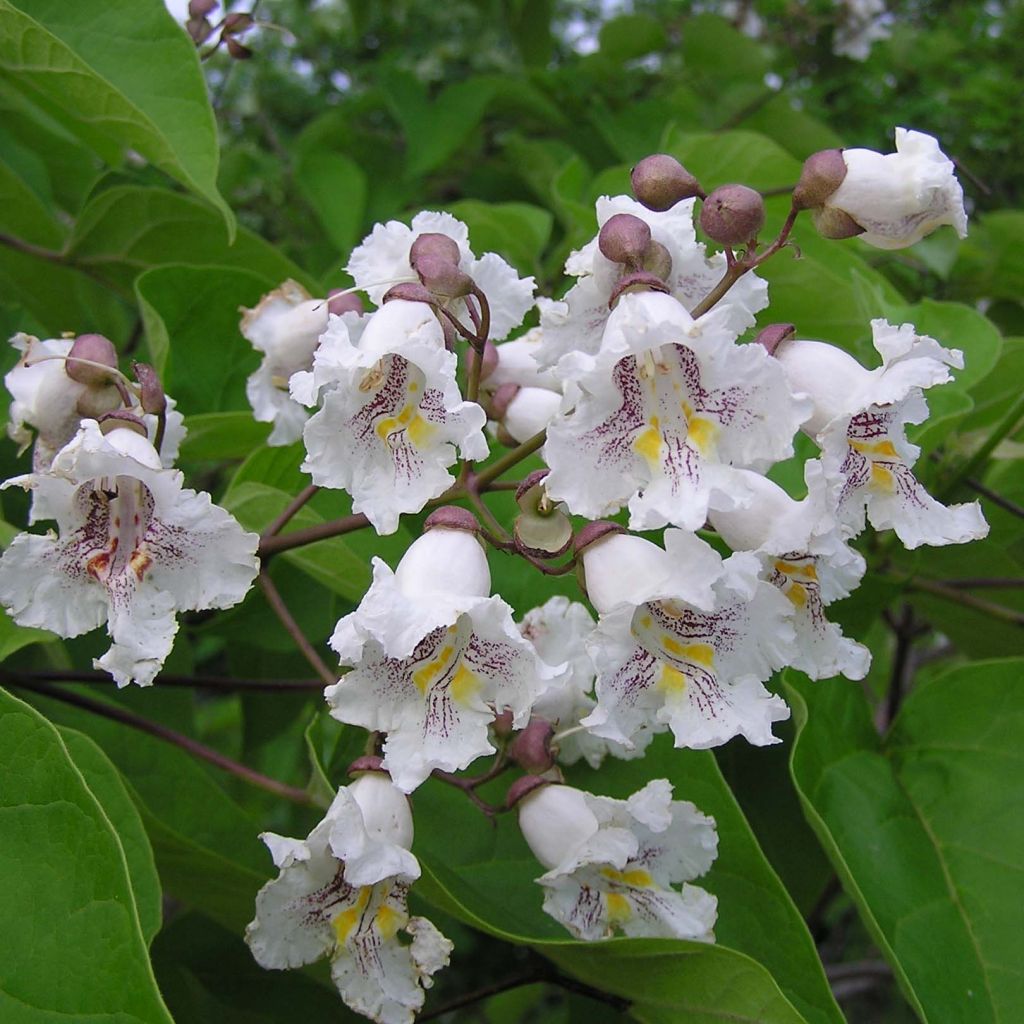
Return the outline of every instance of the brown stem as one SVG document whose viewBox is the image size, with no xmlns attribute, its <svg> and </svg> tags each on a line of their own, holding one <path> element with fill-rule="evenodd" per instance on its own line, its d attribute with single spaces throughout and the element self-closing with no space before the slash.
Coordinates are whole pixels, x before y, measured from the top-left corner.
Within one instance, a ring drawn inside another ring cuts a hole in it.
<svg viewBox="0 0 1024 1024">
<path fill-rule="evenodd" d="M 501 980 L 481 987 L 453 998 L 440 1006 L 416 1017 L 417 1024 L 423 1024 L 446 1015 L 454 1011 L 477 1003 L 509 990 L 541 982 L 544 980 L 542 974 L 532 971 Z"/>
<path fill-rule="evenodd" d="M 264 562 L 271 556 L 279 552 L 306 545 L 368 527 L 370 523 L 364 514 L 352 514 L 340 518 L 289 532 L 261 539 L 257 554 Z"/>
<path fill-rule="evenodd" d="M 438 769 L 434 769 L 431 775 L 440 781 L 462 791 L 473 804 L 493 823 L 494 816 L 502 811 L 502 808 L 496 807 L 483 800 L 476 792 L 472 779 L 463 779 L 452 773 Z"/>
<path fill-rule="evenodd" d="M 948 579 L 940 581 L 943 585 L 956 589 L 1019 589 L 1024 588 L 1024 578 L 967 577 Z"/>
<path fill-rule="evenodd" d="M 507 542 L 510 538 L 508 532 L 485 503 L 480 494 L 476 476 L 469 470 L 466 476 L 465 485 L 467 498 L 501 542 Z M 478 358 L 474 363 L 474 368 L 483 362 Z"/>
<path fill-rule="evenodd" d="M 933 580 L 912 577 L 905 582 L 910 589 L 928 593 L 1016 626 L 1024 626 L 1024 613 L 1016 610 L 978 597 Z"/>
<path fill-rule="evenodd" d="M 250 784 L 261 788 L 275 795 L 303 805 L 317 806 L 316 801 L 305 791 L 264 775 L 185 735 L 156 722 L 144 718 L 122 707 L 104 703 L 78 693 L 36 683 L 31 689 L 52 699 L 66 703 L 147 733 L 179 747 L 194 756 L 203 759 Z"/>
<path fill-rule="evenodd" d="M 996 492 L 974 478 L 966 477 L 963 483 L 994 504 L 1018 518 L 1024 518 L 1024 507 Z"/>
<path fill-rule="evenodd" d="M 331 671 L 302 631 L 287 607 L 279 592 L 266 572 L 261 572 L 258 577 L 258 582 L 269 604 L 296 645 L 313 669 L 328 686 L 333 686 L 337 681 L 338 675 Z"/>
<path fill-rule="evenodd" d="M 181 687 L 235 692 L 242 691 L 287 692 L 322 691 L 323 683 L 318 679 L 297 679 L 293 680 L 236 678 L 205 675 L 168 675 L 161 673 L 155 680 L 160 687 Z M 25 687 L 33 687 L 37 682 L 65 684 L 84 683 L 108 684 L 113 685 L 114 681 L 107 673 L 94 671 L 72 670 L 11 670 L 0 668 L 0 681 Z"/>
<path fill-rule="evenodd" d="M 541 431 L 478 472 L 475 479 L 476 488 L 481 491 L 487 490 L 492 482 L 504 473 L 543 447 L 546 440 L 546 431 Z"/>
<path fill-rule="evenodd" d="M 261 536 L 261 540 L 276 536 L 283 528 L 315 495 L 320 490 L 317 485 L 310 484 L 297 495 L 286 507 L 267 527 Z"/>
</svg>

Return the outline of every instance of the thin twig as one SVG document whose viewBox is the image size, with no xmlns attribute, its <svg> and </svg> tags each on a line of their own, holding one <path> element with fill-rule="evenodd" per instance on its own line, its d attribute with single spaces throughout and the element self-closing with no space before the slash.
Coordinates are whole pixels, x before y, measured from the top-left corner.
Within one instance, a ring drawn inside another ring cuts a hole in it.
<svg viewBox="0 0 1024 1024">
<path fill-rule="evenodd" d="M 306 691 L 322 691 L 323 683 L 318 679 L 263 679 L 237 678 L 206 675 L 171 675 L 160 673 L 154 682 L 160 687 L 178 687 L 227 691 L 301 692 Z M 114 680 L 106 672 L 75 670 L 10 670 L 0 667 L 0 681 L 32 688 L 37 683 L 60 683 L 114 684 Z"/>
<path fill-rule="evenodd" d="M 483 491 L 487 490 L 491 483 L 508 470 L 517 465 L 542 447 L 546 440 L 546 430 L 540 432 L 519 445 L 489 465 L 480 470 L 476 475 L 475 484 L 478 490 Z"/>
<path fill-rule="evenodd" d="M 940 581 L 943 585 L 957 589 L 1017 589 L 1024 588 L 1024 578 L 967 577 L 962 578 L 948 579 Z"/>
<path fill-rule="evenodd" d="M 269 557 L 282 551 L 303 546 L 368 527 L 370 523 L 366 516 L 360 512 L 304 528 L 262 539 L 257 552 L 259 557 L 265 562 Z"/>
<path fill-rule="evenodd" d="M 963 483 L 994 504 L 1017 517 L 1024 518 L 1024 507 L 992 490 L 976 479 L 971 477 L 965 477 Z"/>
<path fill-rule="evenodd" d="M 267 527 L 261 535 L 261 539 L 276 536 L 291 519 L 318 493 L 319 489 L 318 485 L 310 484 L 299 493 L 286 507 Z"/>
<path fill-rule="evenodd" d="M 1012 625 L 1024 626 L 1024 613 L 1008 607 L 976 597 L 968 592 L 962 591 L 936 581 L 917 577 L 912 577 L 904 582 L 910 589 L 925 592 L 979 612 Z"/>
<path fill-rule="evenodd" d="M 327 686 L 333 686 L 337 681 L 338 676 L 329 668 L 309 641 L 288 609 L 282 597 L 266 572 L 261 572 L 258 577 L 258 582 L 270 606 L 302 654 Z"/>
<path fill-rule="evenodd" d="M 264 775 L 185 735 L 156 722 L 144 718 L 120 706 L 104 703 L 78 693 L 36 683 L 31 689 L 49 698 L 72 705 L 147 733 L 174 745 L 197 757 L 207 761 L 250 784 L 299 804 L 316 807 L 316 801 L 305 791 Z"/>
<path fill-rule="evenodd" d="M 453 998 L 440 1006 L 416 1018 L 417 1024 L 423 1024 L 452 1012 L 482 1001 L 509 990 L 543 982 L 544 976 L 535 971 L 507 978 L 481 987 Z"/>
</svg>

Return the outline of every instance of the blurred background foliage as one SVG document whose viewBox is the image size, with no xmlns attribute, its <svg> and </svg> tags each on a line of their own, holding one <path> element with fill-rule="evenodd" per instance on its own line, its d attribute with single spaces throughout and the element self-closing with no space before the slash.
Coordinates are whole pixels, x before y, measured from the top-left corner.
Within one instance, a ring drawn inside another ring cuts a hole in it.
<svg viewBox="0 0 1024 1024">
<path fill-rule="evenodd" d="M 980 576 L 1023 576 L 1024 437 L 1019 426 L 979 463 L 970 457 L 1018 403 L 1024 370 L 1024 238 L 1020 167 L 1024 158 L 1018 43 L 1024 37 L 1024 3 L 892 0 L 883 17 L 888 37 L 874 42 L 864 62 L 833 52 L 848 6 L 831 0 L 236 0 L 228 6 L 257 26 L 237 37 L 249 59 L 232 58 L 215 33 L 197 44 L 217 126 L 201 101 L 174 116 L 181 135 L 167 155 L 138 127 L 137 136 L 100 131 L 80 109 L 90 108 L 12 70 L 10 51 L 0 51 L 0 329 L 50 335 L 98 330 L 114 338 L 125 358 L 150 358 L 186 415 L 190 432 L 181 457 L 191 487 L 207 488 L 249 528 L 264 528 L 305 484 L 301 446 L 269 450 L 243 394 L 258 358 L 238 334 L 238 308 L 292 276 L 315 292 L 346 282 L 343 266 L 352 247 L 378 222 L 426 208 L 447 208 L 468 224 L 475 251 L 495 250 L 535 277 L 541 294 L 560 294 L 568 251 L 590 239 L 598 195 L 627 191 L 629 166 L 648 152 L 669 151 L 683 160 L 707 188 L 735 180 L 764 190 L 777 229 L 802 160 L 825 146 L 847 145 L 890 151 L 894 123 L 937 136 L 957 163 L 972 213 L 970 238 L 960 244 L 949 228 L 897 253 L 825 241 L 799 221 L 794 234 L 802 259 L 783 253 L 764 269 L 772 285 L 771 321 L 793 321 L 802 335 L 832 341 L 870 361 L 870 318 L 912 319 L 920 329 L 968 353 L 959 381 L 933 394 L 919 474 L 945 500 L 971 500 L 982 492 L 993 535 L 984 545 L 899 554 L 877 537 L 867 551 L 877 572 L 835 610 L 847 633 L 869 642 L 875 655 L 865 690 L 838 680 L 812 691 L 791 679 L 788 699 L 827 710 L 801 727 L 802 760 L 791 759 L 797 724 L 769 751 L 732 744 L 713 756 L 658 753 L 656 767 L 727 828 L 738 864 L 733 878 L 760 880 L 724 903 L 720 940 L 767 964 L 806 1018 L 781 1014 L 771 1020 L 836 1020 L 824 983 L 778 938 L 803 915 L 849 1020 L 901 1024 L 914 1018 L 892 977 L 893 961 L 912 1000 L 940 1002 L 927 972 L 882 926 L 869 927 L 835 877 L 842 856 L 826 836 L 843 830 L 842 819 L 817 827 L 817 838 L 801 809 L 827 765 L 817 763 L 834 721 L 852 722 L 874 758 L 899 758 L 880 744 L 905 686 L 965 660 L 1020 653 L 1020 626 L 905 582 L 918 575 L 954 582 Z M 269 867 L 256 833 L 265 828 L 302 836 L 316 818 L 187 757 L 180 749 L 44 697 L 32 702 L 63 729 L 83 730 L 124 780 L 154 853 L 167 921 L 151 946 L 159 987 L 180 1021 L 270 1024 L 300 1011 L 317 1020 L 348 1019 L 324 984 L 325 971 L 268 976 L 255 967 L 238 938 Z M 365 738 L 325 714 L 317 693 L 238 693 L 163 687 L 102 696 L 296 786 L 333 787 Z M 306 677 L 309 669 L 257 592 L 226 614 L 188 616 L 165 672 L 255 678 Z M 288 553 L 271 563 L 274 581 L 310 637 L 325 638 L 339 616 L 354 607 L 375 553 L 394 563 L 419 526 L 416 516 L 391 538 L 354 534 Z M 436 909 L 461 899 L 445 894 L 443 850 L 456 820 L 468 835 L 487 830 L 429 785 L 417 794 L 418 852 L 435 875 L 431 915 L 458 944 L 453 969 L 441 975 L 429 1006 L 535 965 L 535 954 L 472 930 Z M 79 46 L 108 46 L 134 78 L 129 93 L 152 72 L 126 42 L 135 30 L 166 48 L 168 67 L 193 44 L 154 4 L 110 0 L 102 16 L 68 30 Z M 510 1023 L 620 1019 L 616 1010 L 542 984 L 504 993 L 449 1018 Z M 63 642 L 0 618 L 0 653 L 8 669 L 59 671 L 89 665 L 105 646 L 97 634 Z M 480 856 L 477 892 L 525 891 L 535 870 L 509 828 L 470 843 L 466 857 Z M 537 575 L 512 559 L 494 560 L 495 587 L 521 612 L 555 591 L 574 593 L 571 579 L 538 588 Z M 321 491 L 296 520 L 298 526 L 348 512 L 347 498 Z M 3 543 L 25 522 L 25 496 L 11 489 L 2 493 Z M 578 782 L 621 795 L 634 777 L 620 764 Z M 27 0 L 15 5 L 74 22 L 74 6 Z M 9 443 L 0 447 L 0 472 L 7 477 L 28 469 Z M 1011 614 L 1024 612 L 1020 587 L 997 594 Z M 874 822 L 854 820 L 846 832 L 869 845 Z M 888 965 L 879 957 L 880 933 L 897 947 Z M 962 1006 L 927 1020 L 986 1020 L 959 1015 Z M 786 483 L 798 480 L 799 462 L 778 470 Z M 712 879 L 723 893 L 731 882 L 727 867 Z M 881 862 L 869 864 L 884 886 L 890 878 Z M 499 494 L 494 506 L 503 515 L 512 506 Z"/>
</svg>

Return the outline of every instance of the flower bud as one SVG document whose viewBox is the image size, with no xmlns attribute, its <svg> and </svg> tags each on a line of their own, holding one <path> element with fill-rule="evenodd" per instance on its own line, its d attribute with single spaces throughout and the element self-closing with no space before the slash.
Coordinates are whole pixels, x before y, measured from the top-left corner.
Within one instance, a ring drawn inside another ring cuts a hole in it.
<svg viewBox="0 0 1024 1024">
<path fill-rule="evenodd" d="M 485 551 L 476 536 L 480 526 L 469 511 L 449 505 L 432 513 L 425 524 L 425 532 L 406 551 L 395 570 L 395 578 L 402 593 L 411 599 L 429 602 L 432 596 L 440 592 L 451 595 L 487 597 L 490 593 L 491 579 Z"/>
<path fill-rule="evenodd" d="M 243 33 L 253 26 L 254 20 L 250 13 L 238 12 L 234 12 L 226 15 L 223 22 L 222 34 L 227 36 L 230 35 Z"/>
<path fill-rule="evenodd" d="M 633 192 L 638 201 L 648 209 L 659 212 L 666 211 L 682 200 L 702 195 L 703 191 L 696 178 L 675 158 L 666 154 L 654 154 L 643 159 L 632 169 L 631 178 Z"/>
<path fill-rule="evenodd" d="M 844 211 L 831 207 L 826 206 L 819 208 L 814 208 L 811 213 L 815 228 L 822 237 L 833 240 L 838 240 L 857 236 L 863 234 L 865 229 Z"/>
<path fill-rule="evenodd" d="M 752 502 L 742 506 L 738 505 L 727 511 L 709 510 L 709 520 L 718 534 L 733 551 L 751 551 L 759 548 L 769 540 L 778 524 L 787 522 L 799 513 L 800 504 L 789 496 L 779 485 L 759 473 L 738 469 L 743 475 L 744 484 L 752 496 Z"/>
<path fill-rule="evenodd" d="M 409 254 L 409 263 L 414 269 L 418 269 L 419 262 L 425 258 L 437 260 L 458 266 L 461 258 L 461 252 L 456 241 L 446 235 L 438 233 L 424 233 L 417 236 L 411 246 Z"/>
<path fill-rule="evenodd" d="M 746 186 L 738 184 L 728 184 L 715 189 L 703 202 L 700 217 L 700 226 L 707 236 L 722 245 L 733 246 L 743 244 L 756 237 L 766 221 L 764 200 L 758 192 Z"/>
<path fill-rule="evenodd" d="M 639 265 L 645 250 L 651 241 L 651 228 L 646 222 L 631 214 L 620 213 L 612 216 L 601 227 L 598 238 L 598 248 L 605 257 L 613 262 L 634 266 Z"/>
<path fill-rule="evenodd" d="M 370 771 L 360 774 L 348 785 L 348 790 L 362 811 L 364 825 L 368 834 L 373 838 L 385 839 L 407 849 L 411 848 L 414 836 L 413 820 L 408 798 L 392 782 L 388 774 L 377 771 Z"/>
<path fill-rule="evenodd" d="M 188 12 L 191 17 L 196 18 L 203 18 L 209 15 L 218 5 L 217 0 L 190 0 L 188 7 Z"/>
<path fill-rule="evenodd" d="M 65 367 L 68 377 L 79 383 L 94 386 L 105 386 L 111 383 L 113 375 L 100 367 L 80 362 L 77 360 L 87 360 L 91 363 L 100 364 L 116 369 L 118 363 L 116 350 L 111 341 L 100 334 L 82 334 L 75 339 L 69 352 Z"/>
<path fill-rule="evenodd" d="M 503 711 L 495 715 L 491 725 L 491 727 L 497 737 L 506 738 L 512 734 L 514 727 L 514 714 L 511 709 L 505 708 Z"/>
<path fill-rule="evenodd" d="M 253 55 L 253 51 L 249 48 L 240 43 L 233 37 L 226 38 L 226 47 L 229 54 L 233 59 L 240 60 L 249 60 Z"/>
<path fill-rule="evenodd" d="M 366 311 L 362 298 L 358 293 L 342 289 L 332 289 L 328 294 L 328 312 L 333 315 L 341 315 L 347 312 L 354 312 L 361 315 Z"/>
<path fill-rule="evenodd" d="M 527 725 L 516 737 L 509 746 L 509 755 L 524 771 L 534 774 L 539 774 L 553 767 L 554 759 L 550 748 L 554 731 L 550 721 L 534 715 Z"/>
<path fill-rule="evenodd" d="M 620 603 L 641 604 L 656 587 L 658 580 L 669 578 L 671 566 L 664 550 L 657 545 L 639 537 L 620 532 L 609 532 L 594 539 L 583 548 L 580 563 L 582 567 L 582 583 L 588 598 L 598 612 L 604 614 Z M 586 527 L 577 537 L 577 548 L 580 538 L 586 531 Z"/>
<path fill-rule="evenodd" d="M 75 408 L 80 417 L 99 420 L 105 415 L 119 410 L 123 404 L 123 398 L 117 387 L 112 384 L 106 387 L 86 387 L 79 395 L 75 403 Z"/>
<path fill-rule="evenodd" d="M 514 807 L 528 794 L 552 783 L 548 780 L 536 775 L 526 775 L 517 779 L 509 788 L 506 795 L 506 807 L 510 809 Z"/>
<path fill-rule="evenodd" d="M 668 249 L 658 241 L 652 239 L 645 250 L 641 262 L 641 269 L 667 282 L 672 270 L 672 260 Z"/>
<path fill-rule="evenodd" d="M 383 295 L 382 304 L 395 300 L 436 304 L 435 298 L 423 284 L 418 282 L 403 282 L 392 287 Z"/>
<path fill-rule="evenodd" d="M 518 388 L 516 393 L 507 403 L 502 422 L 509 434 L 519 443 L 523 443 L 547 427 L 558 413 L 563 397 L 555 392 L 542 388 L 534 387 Z"/>
<path fill-rule="evenodd" d="M 497 364 L 488 376 L 489 387 L 494 388 L 502 384 L 509 382 L 524 386 L 535 386 L 557 391 L 561 390 L 560 383 L 551 369 L 542 369 L 534 356 L 540 347 L 543 336 L 542 328 L 534 327 L 523 335 L 513 340 L 494 346 L 497 357 Z"/>
<path fill-rule="evenodd" d="M 796 329 L 793 324 L 782 323 L 769 325 L 760 331 L 753 342 L 759 344 L 766 349 L 769 355 L 773 355 L 780 344 L 795 335 Z"/>
<path fill-rule="evenodd" d="M 488 418 L 499 423 L 503 421 L 509 406 L 520 390 L 520 386 L 513 383 L 501 384 L 493 393 L 487 405 Z"/>
<path fill-rule="evenodd" d="M 427 255 L 418 259 L 415 268 L 422 284 L 433 295 L 448 299 L 465 297 L 473 292 L 474 284 L 472 278 L 450 261 Z"/>
<path fill-rule="evenodd" d="M 847 174 L 847 168 L 840 148 L 833 148 L 816 152 L 806 159 L 803 165 L 800 177 L 792 193 L 792 204 L 795 209 L 802 210 L 821 206 L 838 188 Z"/>
<path fill-rule="evenodd" d="M 521 831 L 534 856 L 548 870 L 555 868 L 574 851 L 599 831 L 600 824 L 587 803 L 585 794 L 580 790 L 560 784 L 549 784 L 526 792 L 518 801 L 518 818 Z"/>
<path fill-rule="evenodd" d="M 383 759 L 380 755 L 366 754 L 355 759 L 349 766 L 347 770 L 347 774 L 354 778 L 360 773 L 367 772 L 386 772 L 383 766 Z"/>
<path fill-rule="evenodd" d="M 154 369 L 147 364 L 136 362 L 133 366 L 133 371 L 141 389 L 140 404 L 144 412 L 159 415 L 166 413 L 167 405 L 167 400 L 159 379 Z"/>
</svg>

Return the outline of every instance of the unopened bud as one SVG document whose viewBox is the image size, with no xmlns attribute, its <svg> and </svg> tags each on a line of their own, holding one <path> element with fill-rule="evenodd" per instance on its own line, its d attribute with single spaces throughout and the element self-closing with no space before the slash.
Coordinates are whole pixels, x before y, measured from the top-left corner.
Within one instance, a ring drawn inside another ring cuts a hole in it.
<svg viewBox="0 0 1024 1024">
<path fill-rule="evenodd" d="M 141 363 L 135 363 L 133 369 L 141 391 L 140 404 L 144 412 L 158 415 L 165 414 L 167 407 L 167 400 L 158 376 L 153 368 L 147 364 Z"/>
<path fill-rule="evenodd" d="M 83 390 L 77 399 L 75 407 L 77 412 L 81 417 L 99 420 L 104 415 L 115 411 L 121 408 L 123 404 L 123 398 L 117 387 L 112 384 L 105 387 L 89 387 Z"/>
<path fill-rule="evenodd" d="M 190 17 L 185 23 L 185 27 L 187 32 L 195 44 L 199 45 L 206 41 L 213 33 L 214 28 L 210 21 L 204 17 Z"/>
<path fill-rule="evenodd" d="M 511 709 L 507 708 L 494 716 L 491 726 L 496 736 L 506 738 L 512 734 L 514 726 L 514 715 Z"/>
<path fill-rule="evenodd" d="M 822 237 L 832 240 L 838 240 L 857 236 L 864 233 L 865 229 L 843 210 L 833 207 L 826 206 L 812 209 L 811 214 L 816 229 Z"/>
<path fill-rule="evenodd" d="M 188 12 L 191 17 L 196 18 L 203 18 L 210 14 L 218 5 L 217 0 L 190 0 L 188 7 Z"/>
<path fill-rule="evenodd" d="M 509 746 L 509 756 L 525 771 L 538 775 L 552 767 L 555 761 L 550 748 L 554 731 L 551 723 L 541 717 L 533 716 L 527 725 L 516 737 Z"/>
<path fill-rule="evenodd" d="M 116 370 L 117 366 L 117 353 L 111 341 L 100 334 L 83 334 L 76 338 L 69 352 L 65 367 L 67 376 L 79 383 L 92 386 L 103 386 L 111 383 L 113 375 L 101 367 L 106 366 Z M 88 363 L 78 361 L 87 359 Z M 103 364 L 98 366 L 88 364 Z"/>
<path fill-rule="evenodd" d="M 366 311 L 362 298 L 358 293 L 340 289 L 333 289 L 328 294 L 328 313 L 335 315 L 341 315 L 347 312 L 354 312 L 361 315 Z"/>
<path fill-rule="evenodd" d="M 704 201 L 700 216 L 700 227 L 711 239 L 723 245 L 734 246 L 745 243 L 756 237 L 766 221 L 764 200 L 758 192 L 746 186 L 738 184 L 728 184 L 715 189 Z"/>
<path fill-rule="evenodd" d="M 403 282 L 392 287 L 383 295 L 382 305 L 393 300 L 399 300 L 435 304 L 435 299 L 423 284 L 416 282 Z"/>
<path fill-rule="evenodd" d="M 140 418 L 125 410 L 119 410 L 104 414 L 98 420 L 102 433 L 106 435 L 117 429 L 127 428 L 148 439 L 148 432 L 146 426 Z"/>
<path fill-rule="evenodd" d="M 415 270 L 425 288 L 434 295 L 447 299 L 465 297 L 473 291 L 474 285 L 472 278 L 467 274 L 459 269 L 457 265 L 447 260 L 432 256 L 424 256 L 416 261 Z"/>
<path fill-rule="evenodd" d="M 438 233 L 422 233 L 413 241 L 409 254 L 409 262 L 414 269 L 418 269 L 419 262 L 425 258 L 437 259 L 457 266 L 461 258 L 461 252 L 457 243 L 449 236 Z"/>
<path fill-rule="evenodd" d="M 667 282 L 672 270 L 672 259 L 668 249 L 662 244 L 652 239 L 645 250 L 641 260 L 641 269 Z"/>
<path fill-rule="evenodd" d="M 702 195 L 703 191 L 697 179 L 675 158 L 666 154 L 654 154 L 643 159 L 631 171 L 631 182 L 634 195 L 641 204 L 654 211 L 666 211 L 682 200 Z"/>
<path fill-rule="evenodd" d="M 598 241 L 599 250 L 610 261 L 631 266 L 638 266 L 643 257 L 644 252 L 651 241 L 651 233 L 649 225 L 641 219 L 631 214 L 620 213 L 614 215 L 606 221 L 599 232 Z"/>
<path fill-rule="evenodd" d="M 367 772 L 383 772 L 387 771 L 383 767 L 383 760 L 380 756 L 374 755 L 363 755 L 352 762 L 349 766 L 347 772 L 348 776 L 354 776 L 360 773 Z"/>
<path fill-rule="evenodd" d="M 496 389 L 487 404 L 487 410 L 489 418 L 500 423 L 505 417 L 509 405 L 520 391 L 519 385 L 507 382 Z"/>
<path fill-rule="evenodd" d="M 847 173 L 847 166 L 839 147 L 816 152 L 805 160 L 799 179 L 792 193 L 792 204 L 795 209 L 802 210 L 821 206 L 839 188 Z"/>
<path fill-rule="evenodd" d="M 537 775 L 525 775 L 516 780 L 510 787 L 506 796 L 506 806 L 510 809 L 516 806 L 527 795 L 543 787 L 551 784 L 549 780 L 544 779 Z"/>
<path fill-rule="evenodd" d="M 796 330 L 795 325 L 788 323 L 781 323 L 767 326 L 759 332 L 754 341 L 766 349 L 769 355 L 773 355 L 780 344 L 789 338 L 795 336 Z"/>
<path fill-rule="evenodd" d="M 249 48 L 240 43 L 232 37 L 228 37 L 226 41 L 226 47 L 228 52 L 231 57 L 237 60 L 245 60 L 250 59 L 253 55 L 253 51 Z"/>
<path fill-rule="evenodd" d="M 442 506 L 432 512 L 426 519 L 423 526 L 423 533 L 435 528 L 467 531 L 476 534 L 480 529 L 479 522 L 473 513 L 466 509 L 458 506 Z"/>
<path fill-rule="evenodd" d="M 243 33 L 253 26 L 254 20 L 250 13 L 236 12 L 227 14 L 223 23 L 222 33 L 224 36 Z"/>
</svg>

